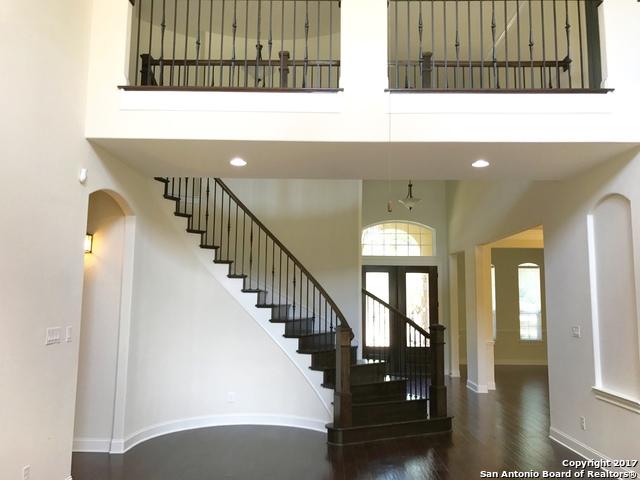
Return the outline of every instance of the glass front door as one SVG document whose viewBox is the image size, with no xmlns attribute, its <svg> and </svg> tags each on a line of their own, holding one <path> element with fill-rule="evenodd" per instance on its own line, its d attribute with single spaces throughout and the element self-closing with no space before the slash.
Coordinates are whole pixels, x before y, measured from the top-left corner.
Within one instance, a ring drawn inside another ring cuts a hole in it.
<svg viewBox="0 0 640 480">
<path fill-rule="evenodd" d="M 363 287 L 377 297 L 399 310 L 427 332 L 430 324 L 438 323 L 437 267 L 363 266 Z M 407 333 L 400 331 L 389 323 L 388 313 L 385 309 L 373 308 L 363 308 L 363 329 L 365 344 L 363 350 L 364 357 L 374 357 L 378 355 L 389 346 L 396 336 L 405 337 L 403 344 L 407 346 L 412 346 L 411 336 Z"/>
</svg>

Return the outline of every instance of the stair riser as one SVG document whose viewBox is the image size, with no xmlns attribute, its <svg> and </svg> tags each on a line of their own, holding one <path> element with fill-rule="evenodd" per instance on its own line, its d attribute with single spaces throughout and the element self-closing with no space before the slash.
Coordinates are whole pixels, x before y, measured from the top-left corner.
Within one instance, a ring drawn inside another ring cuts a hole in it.
<svg viewBox="0 0 640 480">
<path fill-rule="evenodd" d="M 306 350 L 335 348 L 335 333 L 326 333 L 322 334 L 314 335 L 299 338 L 299 350 Z"/>
<path fill-rule="evenodd" d="M 332 445 L 344 445 L 361 443 L 379 440 L 435 434 L 445 434 L 451 431 L 451 418 L 443 418 L 439 419 L 432 419 L 421 422 L 404 423 L 381 425 L 352 430 L 348 429 L 344 430 L 328 428 L 328 443 Z"/>
<path fill-rule="evenodd" d="M 351 390 L 353 403 L 363 403 L 370 402 L 402 400 L 406 398 L 406 382 L 385 382 L 381 383 L 364 385 L 353 385 Z"/>
<path fill-rule="evenodd" d="M 301 320 L 290 321 L 285 323 L 285 336 L 291 336 L 304 335 L 313 333 L 315 323 L 314 319 L 305 319 Z"/>
<path fill-rule="evenodd" d="M 403 402 L 390 405 L 380 404 L 353 405 L 353 424 L 354 426 L 406 421 L 410 420 L 427 419 L 427 400 Z"/>
<path fill-rule="evenodd" d="M 380 364 L 358 365 L 351 366 L 351 381 L 352 385 L 356 385 L 365 383 L 369 383 L 383 380 L 386 373 L 386 364 Z M 335 369 L 324 370 L 323 384 L 327 386 L 333 386 L 335 383 Z"/>
<path fill-rule="evenodd" d="M 311 368 L 315 370 L 325 369 L 330 368 L 335 368 L 336 362 L 335 350 L 332 351 L 313 353 L 311 357 Z M 356 363 L 356 347 L 352 347 L 352 363 Z"/>
</svg>

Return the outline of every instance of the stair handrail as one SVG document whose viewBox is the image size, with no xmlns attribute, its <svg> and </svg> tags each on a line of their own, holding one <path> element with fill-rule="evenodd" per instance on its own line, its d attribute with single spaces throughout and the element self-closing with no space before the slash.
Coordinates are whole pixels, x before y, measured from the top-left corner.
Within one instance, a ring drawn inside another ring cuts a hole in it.
<svg viewBox="0 0 640 480">
<path fill-rule="evenodd" d="M 351 331 L 351 338 L 353 338 L 353 332 L 346 318 L 331 297 L 315 278 L 293 254 L 249 209 L 229 188 L 221 179 L 216 177 L 215 182 L 233 199 L 246 215 L 250 217 L 256 225 L 264 231 L 270 238 L 293 262 L 307 277 L 314 285 L 317 289 L 325 298 L 336 314 L 336 317 L 339 322 L 338 326 L 349 328 Z"/>
<path fill-rule="evenodd" d="M 406 323 L 410 325 L 427 338 L 431 339 L 431 334 L 425 330 L 398 309 L 392 306 L 372 293 L 367 290 L 363 288 L 362 291 L 363 295 L 367 296 L 371 298 L 375 301 L 381 304 L 398 316 Z"/>
</svg>

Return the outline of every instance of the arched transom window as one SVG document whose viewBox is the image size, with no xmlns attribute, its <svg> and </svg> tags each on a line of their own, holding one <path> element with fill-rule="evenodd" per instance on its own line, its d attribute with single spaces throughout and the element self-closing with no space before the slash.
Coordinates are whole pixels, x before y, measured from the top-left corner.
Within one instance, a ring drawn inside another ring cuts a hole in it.
<svg viewBox="0 0 640 480">
<path fill-rule="evenodd" d="M 367 227 L 363 230 L 362 239 L 362 255 L 367 256 L 431 256 L 435 255 L 434 242 L 435 233 L 433 229 L 425 225 L 411 222 L 385 222 Z"/>
</svg>

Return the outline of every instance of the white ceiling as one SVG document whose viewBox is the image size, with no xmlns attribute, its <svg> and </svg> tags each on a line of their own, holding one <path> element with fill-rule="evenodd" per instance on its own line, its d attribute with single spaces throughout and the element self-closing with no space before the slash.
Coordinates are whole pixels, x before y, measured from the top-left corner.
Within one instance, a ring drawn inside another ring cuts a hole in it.
<svg viewBox="0 0 640 480">
<path fill-rule="evenodd" d="M 147 175 L 161 176 L 180 175 L 261 178 L 396 179 L 434 180 L 499 179 L 559 180 L 586 170 L 601 162 L 638 148 L 639 144 L 605 143 L 435 143 L 328 143 L 244 141 L 119 139 L 101 139 L 92 141 Z M 230 167 L 228 161 L 238 155 L 249 163 L 245 168 Z M 484 169 L 471 168 L 471 163 L 480 157 L 491 162 L 491 166 Z"/>
</svg>

